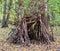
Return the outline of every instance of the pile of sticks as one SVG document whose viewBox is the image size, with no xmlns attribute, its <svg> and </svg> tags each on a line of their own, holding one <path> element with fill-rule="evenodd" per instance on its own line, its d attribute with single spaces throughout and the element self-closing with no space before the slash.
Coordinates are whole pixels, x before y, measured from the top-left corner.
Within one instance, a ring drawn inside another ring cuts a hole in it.
<svg viewBox="0 0 60 51">
<path fill-rule="evenodd" d="M 52 37 L 49 33 L 49 32 L 40 18 L 35 16 L 30 16 L 28 17 L 24 17 L 20 20 L 22 21 L 17 21 L 15 24 L 16 28 L 11 31 L 9 35 L 10 35 L 7 39 L 9 42 L 17 44 L 23 44 L 21 43 L 29 44 L 31 41 L 32 40 L 40 41 L 42 43 L 51 43 L 49 42 L 54 41 L 53 35 Z M 11 32 L 12 32 L 12 33 L 11 34 Z"/>
</svg>

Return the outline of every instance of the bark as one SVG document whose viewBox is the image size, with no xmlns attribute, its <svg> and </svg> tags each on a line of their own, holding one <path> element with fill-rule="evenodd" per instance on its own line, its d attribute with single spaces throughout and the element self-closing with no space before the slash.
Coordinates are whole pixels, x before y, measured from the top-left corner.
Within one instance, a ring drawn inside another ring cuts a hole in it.
<svg viewBox="0 0 60 51">
<path fill-rule="evenodd" d="M 6 9 L 7 11 L 6 6 L 7 6 L 6 2 L 8 1 L 4 0 L 5 4 L 4 5 L 4 9 L 2 22 L 2 27 L 8 27 L 8 24 L 10 15 L 10 11 L 12 3 L 12 0 L 10 0 L 9 4 L 7 17 L 6 16 Z"/>
<path fill-rule="evenodd" d="M 41 16 L 41 20 L 43 23 L 45 27 L 45 29 L 49 30 L 47 31 L 51 41 L 55 41 L 54 40 L 52 32 L 50 25 L 50 18 L 48 14 L 48 9 L 47 0 L 41 0 L 40 9 L 41 13 L 40 11 Z M 42 27 L 42 29 L 43 29 L 43 28 Z M 51 31 L 51 32 L 50 33 L 50 31 Z"/>
<path fill-rule="evenodd" d="M 6 20 L 6 25 L 8 26 L 10 16 L 10 12 L 12 4 L 12 0 L 10 0 L 8 8 L 8 12 Z"/>
<path fill-rule="evenodd" d="M 7 3 L 6 5 L 6 0 L 4 0 L 4 7 L 3 16 L 2 23 L 2 27 L 3 27 L 7 26 L 4 24 L 6 24 L 5 20 L 6 22 L 6 7 Z"/>
</svg>

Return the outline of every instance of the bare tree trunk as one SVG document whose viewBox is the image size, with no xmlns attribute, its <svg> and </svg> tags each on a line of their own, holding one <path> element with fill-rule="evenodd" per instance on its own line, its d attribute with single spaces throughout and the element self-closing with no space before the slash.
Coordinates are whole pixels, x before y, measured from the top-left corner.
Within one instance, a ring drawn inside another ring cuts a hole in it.
<svg viewBox="0 0 60 51">
<path fill-rule="evenodd" d="M 6 8 L 7 4 L 5 3 L 8 1 L 4 0 L 5 2 L 4 6 L 4 10 L 3 15 L 4 13 L 2 21 L 2 27 L 8 27 L 8 23 L 10 15 L 10 11 L 12 3 L 12 0 L 10 0 L 9 4 L 7 17 L 6 16 Z"/>
<path fill-rule="evenodd" d="M 6 20 L 6 24 L 8 27 L 8 24 L 10 16 L 10 11 L 12 3 L 12 0 L 10 0 L 8 10 L 8 12 Z"/>
<path fill-rule="evenodd" d="M 6 22 L 6 7 L 7 3 L 6 5 L 6 0 L 4 0 L 4 7 L 3 16 L 2 23 L 2 27 L 5 27 L 6 26 L 5 22 L 6 24 L 5 20 Z"/>
</svg>

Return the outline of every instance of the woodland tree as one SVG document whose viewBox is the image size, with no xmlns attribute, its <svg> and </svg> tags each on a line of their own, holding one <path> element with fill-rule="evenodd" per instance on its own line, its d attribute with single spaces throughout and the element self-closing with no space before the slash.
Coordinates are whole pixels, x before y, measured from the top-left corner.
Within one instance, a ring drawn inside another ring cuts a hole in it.
<svg viewBox="0 0 60 51">
<path fill-rule="evenodd" d="M 10 11 L 12 3 L 12 0 L 9 1 L 8 8 L 8 15 L 6 11 L 7 11 L 7 0 L 4 0 L 4 7 L 3 16 L 2 23 L 2 27 L 7 27 L 8 25 L 8 23 L 10 15 Z"/>
<path fill-rule="evenodd" d="M 7 5 L 6 0 L 4 0 L 4 7 L 3 16 L 2 23 L 2 27 L 7 26 L 5 25 L 6 17 L 6 7 Z"/>
</svg>

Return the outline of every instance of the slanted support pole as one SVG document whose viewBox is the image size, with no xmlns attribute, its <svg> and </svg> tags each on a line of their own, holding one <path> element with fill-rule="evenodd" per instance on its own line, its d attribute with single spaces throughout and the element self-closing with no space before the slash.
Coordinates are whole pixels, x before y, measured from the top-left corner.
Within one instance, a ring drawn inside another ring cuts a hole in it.
<svg viewBox="0 0 60 51">
<path fill-rule="evenodd" d="M 25 18 L 22 19 L 23 23 L 23 26 L 22 24 L 24 35 L 24 39 L 26 44 L 29 44 L 30 42 L 30 40 L 28 34 L 27 27 L 27 23 Z"/>
</svg>

